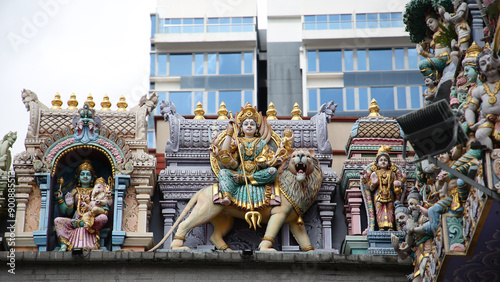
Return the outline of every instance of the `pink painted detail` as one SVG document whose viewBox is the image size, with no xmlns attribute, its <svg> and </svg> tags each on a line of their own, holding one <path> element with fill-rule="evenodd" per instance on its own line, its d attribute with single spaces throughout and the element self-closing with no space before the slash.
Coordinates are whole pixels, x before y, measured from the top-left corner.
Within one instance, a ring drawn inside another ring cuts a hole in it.
<svg viewBox="0 0 500 282">
<path fill-rule="evenodd" d="M 51 162 L 55 156 L 59 152 L 66 147 L 70 145 L 75 143 L 74 138 L 70 138 L 58 144 L 53 148 L 50 151 L 46 158 L 47 162 Z"/>
<path fill-rule="evenodd" d="M 351 187 L 346 190 L 345 199 L 346 204 L 345 207 L 346 219 L 348 223 L 348 234 L 353 235 L 362 234 L 361 225 L 361 219 L 360 208 L 363 202 L 362 197 L 361 191 L 360 187 Z"/>
<path fill-rule="evenodd" d="M 121 156 L 119 151 L 111 144 L 105 140 L 104 139 L 100 139 L 96 142 L 99 144 L 103 146 L 109 150 L 113 155 L 118 163 L 122 163 L 123 162 L 123 158 Z"/>
</svg>

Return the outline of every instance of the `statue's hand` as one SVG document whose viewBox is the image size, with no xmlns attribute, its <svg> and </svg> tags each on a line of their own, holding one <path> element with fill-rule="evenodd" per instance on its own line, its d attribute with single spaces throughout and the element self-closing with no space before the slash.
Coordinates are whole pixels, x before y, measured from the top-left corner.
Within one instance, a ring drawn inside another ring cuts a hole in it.
<svg viewBox="0 0 500 282">
<path fill-rule="evenodd" d="M 401 181 L 397 180 L 394 181 L 394 186 L 399 187 L 401 187 L 402 184 Z"/>
<path fill-rule="evenodd" d="M 226 131 L 227 130 L 228 135 L 232 136 L 234 133 L 234 124 L 236 123 L 234 118 L 230 118 L 228 123 L 227 127 Z"/>
<path fill-rule="evenodd" d="M 67 193 L 65 196 L 65 201 L 68 206 L 70 206 L 74 204 L 74 200 L 72 196 L 71 197 L 71 193 Z"/>
<path fill-rule="evenodd" d="M 421 55 L 423 52 L 424 51 L 422 46 L 420 44 L 416 44 L 416 50 L 419 55 Z"/>
<path fill-rule="evenodd" d="M 378 178 L 377 174 L 374 172 L 372 172 L 371 176 L 370 174 L 370 179 L 373 185 L 374 184 L 378 184 L 379 179 Z"/>
<path fill-rule="evenodd" d="M 399 238 L 393 234 L 391 232 L 391 243 L 393 247 L 395 250 L 399 250 Z"/>
<path fill-rule="evenodd" d="M 58 190 L 58 191 L 55 192 L 54 195 L 56 199 L 61 199 L 62 197 L 62 192 Z"/>
</svg>

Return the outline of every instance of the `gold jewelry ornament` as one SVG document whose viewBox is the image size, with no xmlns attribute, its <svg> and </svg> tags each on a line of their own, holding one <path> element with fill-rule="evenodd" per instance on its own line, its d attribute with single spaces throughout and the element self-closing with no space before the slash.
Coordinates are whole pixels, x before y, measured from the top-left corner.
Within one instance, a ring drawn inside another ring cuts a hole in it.
<svg viewBox="0 0 500 282">
<path fill-rule="evenodd" d="M 495 88 L 493 92 L 490 89 L 487 83 L 484 83 L 484 88 L 489 97 L 488 102 L 492 105 L 493 105 L 497 102 L 497 98 L 495 96 L 498 92 L 500 89 L 500 81 L 499 79 L 495 85 Z"/>
<path fill-rule="evenodd" d="M 236 119 L 237 125 L 241 125 L 245 119 L 252 119 L 256 122 L 258 127 L 260 127 L 262 123 L 262 117 L 257 111 L 256 107 L 252 107 L 251 104 L 247 102 L 244 109 L 243 107 L 241 111 L 237 116 Z"/>
</svg>

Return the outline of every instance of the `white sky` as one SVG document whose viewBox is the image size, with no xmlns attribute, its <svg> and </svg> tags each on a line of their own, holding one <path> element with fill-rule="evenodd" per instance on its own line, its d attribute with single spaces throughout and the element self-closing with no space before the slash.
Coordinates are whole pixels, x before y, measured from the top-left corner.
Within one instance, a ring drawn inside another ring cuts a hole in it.
<svg viewBox="0 0 500 282">
<path fill-rule="evenodd" d="M 18 131 L 18 138 L 12 150 L 13 156 L 18 153 L 24 151 L 24 141 L 28 126 L 29 114 L 22 103 L 21 94 L 23 88 L 29 89 L 36 93 L 40 101 L 50 107 L 55 94 L 59 92 L 63 101 L 63 108 L 67 108 L 67 102 L 72 92 L 76 93 L 80 108 L 90 92 L 98 110 L 104 94 L 108 94 L 114 111 L 120 95 L 125 95 L 130 108 L 136 105 L 140 96 L 148 92 L 149 84 L 150 14 L 155 11 L 156 0 L 109 0 L 105 1 L 91 0 L 82 1 L 56 0 L 31 0 L 27 1 L 0 1 L 0 139 L 10 131 Z"/>
</svg>

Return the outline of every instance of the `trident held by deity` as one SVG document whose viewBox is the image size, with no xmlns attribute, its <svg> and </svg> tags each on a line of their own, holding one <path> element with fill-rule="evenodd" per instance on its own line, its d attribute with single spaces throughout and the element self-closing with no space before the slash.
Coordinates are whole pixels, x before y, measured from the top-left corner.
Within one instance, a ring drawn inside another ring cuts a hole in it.
<svg viewBox="0 0 500 282">
<path fill-rule="evenodd" d="M 243 176 L 245 180 L 245 183 L 247 191 L 248 199 L 250 207 L 250 211 L 248 211 L 245 215 L 245 219 L 248 224 L 249 224 L 249 228 L 254 228 L 255 231 L 257 227 L 261 227 L 260 223 L 262 219 L 261 214 L 257 211 L 255 211 L 253 206 L 249 188 L 248 185 L 248 180 L 247 178 L 245 166 L 243 165 L 244 161 L 244 159 L 242 153 L 240 149 L 240 144 L 238 140 L 237 136 L 235 136 L 236 145 L 238 149 L 238 151 L 242 165 Z M 236 134 L 237 130 L 235 125 L 233 122 L 233 134 Z M 232 113 L 230 110 L 229 115 L 230 113 L 230 118 L 233 118 Z"/>
</svg>

